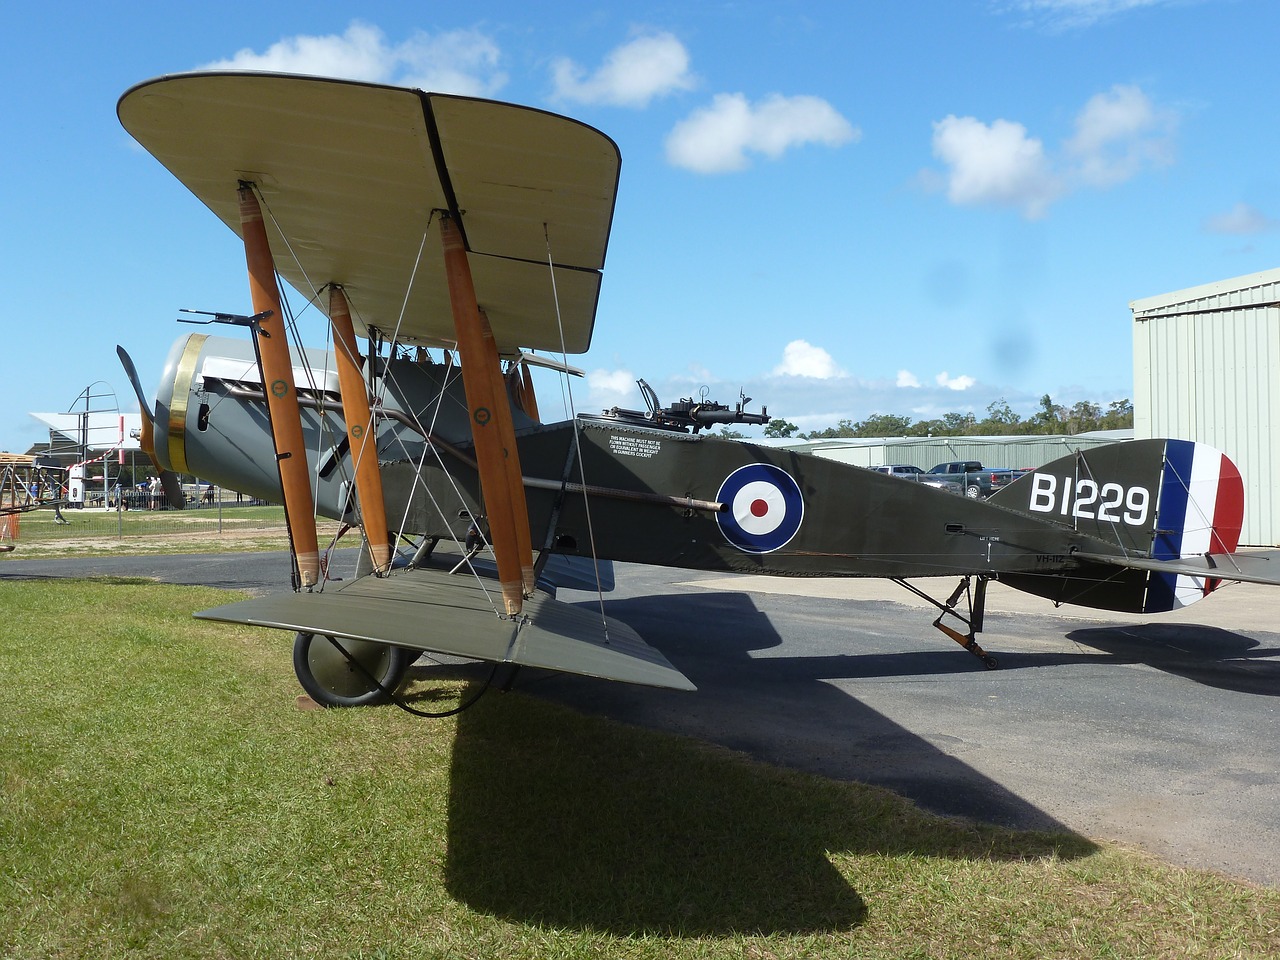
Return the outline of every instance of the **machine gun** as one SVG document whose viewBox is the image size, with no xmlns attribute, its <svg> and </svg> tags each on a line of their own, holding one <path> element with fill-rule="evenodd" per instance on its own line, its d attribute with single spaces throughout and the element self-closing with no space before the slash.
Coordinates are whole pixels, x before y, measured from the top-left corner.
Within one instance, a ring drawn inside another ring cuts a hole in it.
<svg viewBox="0 0 1280 960">
<path fill-rule="evenodd" d="M 761 425 L 771 422 L 765 406 L 759 414 L 747 413 L 744 408 L 752 400 L 740 392 L 740 399 L 733 408 L 707 399 L 707 389 L 703 388 L 700 399 L 684 398 L 668 407 L 662 407 L 655 391 L 645 380 L 639 379 L 637 384 L 646 403 L 647 411 L 643 412 L 615 407 L 604 412 L 604 416 L 668 430 L 698 433 L 701 429 L 720 424 L 739 423 Z"/>
</svg>

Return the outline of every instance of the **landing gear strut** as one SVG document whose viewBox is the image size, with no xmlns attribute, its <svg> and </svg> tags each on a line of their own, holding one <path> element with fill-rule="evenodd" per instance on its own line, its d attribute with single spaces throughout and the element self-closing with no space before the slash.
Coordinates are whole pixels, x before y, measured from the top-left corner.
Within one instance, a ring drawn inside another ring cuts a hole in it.
<svg viewBox="0 0 1280 960">
<path fill-rule="evenodd" d="M 936 600 L 905 579 L 892 578 L 895 582 L 941 611 L 932 625 L 981 660 L 985 668 L 990 670 L 998 668 L 998 661 L 981 647 L 976 640 L 976 636 L 982 629 L 988 576 L 978 575 L 976 585 L 971 589 L 972 576 L 965 575 L 945 603 Z M 949 615 L 968 628 L 968 633 L 963 633 L 942 621 Z M 962 615 L 956 608 L 962 597 L 966 600 L 968 616 Z"/>
</svg>

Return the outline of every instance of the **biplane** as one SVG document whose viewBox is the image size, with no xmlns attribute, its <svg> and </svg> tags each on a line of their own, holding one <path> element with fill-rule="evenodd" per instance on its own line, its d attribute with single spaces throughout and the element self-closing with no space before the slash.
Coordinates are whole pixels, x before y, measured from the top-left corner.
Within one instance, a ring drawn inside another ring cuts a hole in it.
<svg viewBox="0 0 1280 960">
<path fill-rule="evenodd" d="M 542 364 L 570 377 L 569 358 L 590 346 L 620 173 L 620 152 L 608 135 L 572 119 L 519 105 L 373 84 L 288 75 L 208 72 L 161 77 L 128 90 L 117 107 L 124 128 L 243 240 L 252 311 L 198 316 L 235 329 L 182 336 L 172 348 L 152 406 L 125 351 L 119 350 L 144 412 L 144 442 L 163 474 L 190 473 L 286 506 L 295 590 L 200 611 L 197 617 L 292 631 L 295 668 L 304 690 L 323 705 L 371 704 L 393 695 L 410 661 L 424 651 L 678 689 L 694 687 L 658 650 L 600 609 L 556 600 L 557 584 L 608 589 L 611 560 L 786 577 L 890 577 L 940 610 L 934 624 L 992 668 L 997 663 L 979 644 L 987 584 L 994 579 L 1055 602 L 1150 614 L 1195 603 L 1225 579 L 1280 584 L 1280 556 L 1236 553 L 1244 508 L 1241 475 L 1225 455 L 1201 443 L 1156 439 L 1111 445 L 1054 460 L 979 502 L 854 466 L 711 434 L 714 424 L 768 422 L 766 411 L 690 398 L 666 406 L 643 384 L 646 407 L 542 422 L 529 368 Z M 362 534 L 355 578 L 329 580 L 314 517 L 332 517 Z M 328 318 L 331 348 L 290 347 L 291 320 L 281 278 Z M 951 596 L 934 599 L 913 579 L 957 576 Z"/>
<path fill-rule="evenodd" d="M 56 522 L 66 523 L 59 510 L 69 504 L 65 494 L 65 469 L 55 460 L 27 455 L 0 453 L 0 553 L 9 553 L 15 549 L 21 514 L 40 509 L 51 509 L 55 511 Z"/>
</svg>

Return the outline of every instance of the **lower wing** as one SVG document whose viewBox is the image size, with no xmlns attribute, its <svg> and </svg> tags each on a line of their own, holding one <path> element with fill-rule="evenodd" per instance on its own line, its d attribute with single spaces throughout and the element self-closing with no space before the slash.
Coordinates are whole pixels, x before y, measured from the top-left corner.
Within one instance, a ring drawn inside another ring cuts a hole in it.
<svg viewBox="0 0 1280 960">
<path fill-rule="evenodd" d="M 496 584 L 470 575 L 452 575 L 440 569 L 412 568 L 383 577 L 366 576 L 329 590 L 272 595 L 221 606 L 195 614 L 198 618 L 383 643 L 412 649 L 513 664 L 672 689 L 695 690 L 694 685 L 657 650 L 644 642 L 633 629 L 596 611 L 558 601 L 537 590 L 515 618 L 499 614 L 489 593 L 496 595 Z"/>
</svg>

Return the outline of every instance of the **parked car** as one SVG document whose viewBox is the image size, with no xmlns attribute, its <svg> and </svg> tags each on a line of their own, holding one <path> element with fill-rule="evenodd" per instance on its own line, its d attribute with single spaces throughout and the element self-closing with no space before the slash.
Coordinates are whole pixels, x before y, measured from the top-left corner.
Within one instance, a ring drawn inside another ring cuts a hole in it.
<svg viewBox="0 0 1280 960">
<path fill-rule="evenodd" d="M 911 465 L 893 464 L 895 465 L 880 465 L 869 468 L 874 471 L 902 478 L 919 481 L 925 472 L 922 468 Z"/>
<path fill-rule="evenodd" d="M 867 468 L 874 471 L 904 479 L 919 482 L 925 485 L 947 490 L 949 492 L 960 493 L 959 484 L 952 479 L 939 476 L 932 476 L 921 468 L 913 465 L 893 464 L 891 465 L 879 465 Z"/>
<path fill-rule="evenodd" d="M 1021 474 L 1007 468 L 985 468 L 980 461 L 951 461 L 938 464 L 929 470 L 922 479 L 926 482 L 934 478 L 957 490 L 972 499 L 988 498 L 993 492 L 1013 481 Z"/>
</svg>

